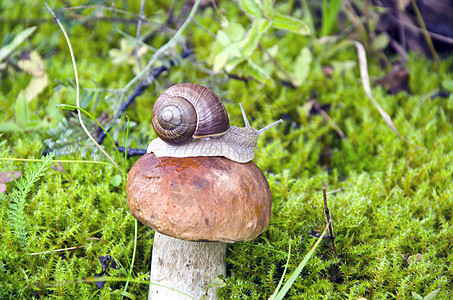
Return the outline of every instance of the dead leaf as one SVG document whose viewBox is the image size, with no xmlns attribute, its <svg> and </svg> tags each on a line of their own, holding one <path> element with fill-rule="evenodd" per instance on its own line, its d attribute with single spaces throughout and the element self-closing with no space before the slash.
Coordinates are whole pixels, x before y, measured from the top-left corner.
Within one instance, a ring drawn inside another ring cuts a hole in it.
<svg viewBox="0 0 453 300">
<path fill-rule="evenodd" d="M 392 120 L 386 111 L 381 107 L 372 94 L 367 65 L 366 52 L 364 46 L 360 43 L 356 41 L 353 41 L 356 48 L 359 62 L 359 69 L 363 88 L 368 97 L 376 108 L 381 116 L 385 122 L 398 137 L 407 143 L 410 144 L 410 143 L 406 138 L 402 136 L 394 124 Z"/>
<path fill-rule="evenodd" d="M 322 67 L 322 70 L 324 77 L 329 78 L 331 78 L 334 71 L 334 68 L 330 65 L 326 65 Z"/>
<path fill-rule="evenodd" d="M 421 260 L 423 259 L 423 255 L 419 253 L 418 254 L 409 256 L 407 259 L 407 263 L 410 264 L 413 262 L 416 263 Z"/>
<path fill-rule="evenodd" d="M 8 171 L 6 172 L 0 173 L 0 182 L 2 183 L 6 183 L 16 179 L 20 177 L 23 174 L 19 171 Z M 11 176 L 12 174 L 13 176 Z M 14 178 L 12 177 L 14 176 Z"/>
<path fill-rule="evenodd" d="M 376 80 L 374 86 L 382 86 L 388 89 L 389 94 L 395 94 L 401 91 L 405 91 L 408 93 L 410 92 L 409 85 L 409 71 L 404 68 L 401 64 L 397 64 L 392 67 L 391 72 L 386 75 Z"/>
<path fill-rule="evenodd" d="M 57 162 L 55 167 L 55 165 L 50 166 L 50 168 L 54 170 L 62 173 L 66 173 L 66 172 L 61 163 L 62 162 Z"/>
<path fill-rule="evenodd" d="M 45 68 L 44 63 L 37 51 L 31 51 L 28 55 L 24 54 L 18 62 L 18 65 L 21 69 L 35 77 L 39 77 L 44 75 L 45 73 Z"/>
<path fill-rule="evenodd" d="M 8 171 L 6 172 L 0 173 L 0 193 L 5 193 L 7 188 L 5 184 L 6 183 L 14 180 L 20 177 L 23 174 L 19 171 Z"/>
<path fill-rule="evenodd" d="M 18 66 L 23 70 L 33 76 L 25 90 L 26 99 L 28 103 L 30 102 L 37 96 L 45 89 L 49 82 L 48 76 L 45 72 L 45 68 L 44 63 L 38 52 L 34 51 L 22 53 L 20 60 L 18 62 Z"/>
<path fill-rule="evenodd" d="M 25 90 L 25 94 L 27 102 L 29 103 L 45 89 L 49 82 L 47 74 L 43 73 L 45 74 L 43 76 L 35 77 L 32 78 L 29 83 Z"/>
</svg>

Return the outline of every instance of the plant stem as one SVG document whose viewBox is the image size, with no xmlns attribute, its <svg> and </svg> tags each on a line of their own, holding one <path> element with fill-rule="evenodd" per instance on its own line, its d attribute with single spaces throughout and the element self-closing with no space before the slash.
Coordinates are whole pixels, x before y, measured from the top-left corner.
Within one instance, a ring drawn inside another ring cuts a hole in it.
<svg viewBox="0 0 453 300">
<path fill-rule="evenodd" d="M 415 1 L 416 0 L 411 0 L 411 3 L 416 15 L 417 19 L 417 21 L 422 29 L 424 30 L 423 33 L 426 42 L 436 64 L 440 71 L 441 67 L 441 63 L 433 44 L 431 38 L 428 33 L 427 28 L 425 24 L 422 16 Z M 443 75 L 442 71 L 440 75 Z"/>
<path fill-rule="evenodd" d="M 83 112 L 84 113 L 91 119 L 94 120 L 107 135 L 110 139 L 114 146 L 117 152 L 119 153 L 119 151 L 116 145 L 114 140 L 108 133 L 104 128 L 100 122 L 90 113 L 84 109 L 80 107 L 72 105 L 66 104 L 59 104 L 58 103 L 57 108 L 66 109 L 76 109 Z"/>
<path fill-rule="evenodd" d="M 131 277 L 134 263 L 135 260 L 136 250 L 137 241 L 138 223 L 137 219 L 135 219 L 134 231 L 134 245 L 132 257 L 131 264 L 129 271 L 129 275 L 126 282 L 124 290 L 126 293 L 129 282 L 129 281 Z"/>
<path fill-rule="evenodd" d="M 130 119 L 128 115 L 126 115 L 127 121 L 127 127 L 125 141 L 125 145 L 124 158 L 125 164 L 127 160 L 127 150 L 128 138 L 130 126 Z"/>
<path fill-rule="evenodd" d="M 134 51 L 134 55 L 138 65 L 140 72 L 142 69 L 142 68 L 139 57 L 137 55 L 138 46 L 140 38 L 141 33 L 142 21 L 145 3 L 145 0 L 141 0 L 140 8 L 139 21 L 138 19 L 136 38 L 136 43 Z"/>
<path fill-rule="evenodd" d="M 46 1 L 45 5 L 59 26 L 62 31 L 68 45 L 69 50 L 71 58 L 73 65 L 74 72 L 76 84 L 76 106 L 80 108 L 80 99 L 79 95 L 80 91 L 78 76 L 77 68 L 75 58 L 70 40 L 63 26 L 58 18 L 54 12 L 49 6 Z M 89 132 L 86 127 L 82 119 L 80 109 L 77 109 L 79 121 L 83 129 L 92 142 L 96 145 L 99 149 L 113 164 L 121 173 L 122 171 L 116 163 L 104 149 L 98 144 L 94 138 Z"/>
<path fill-rule="evenodd" d="M 326 189 L 323 185 L 323 194 L 324 204 L 325 210 L 324 210 L 328 227 L 330 237 L 334 253 L 335 257 L 338 258 L 337 252 L 336 249 L 334 242 L 333 228 L 331 220 L 330 211 L 329 211 L 327 203 Z"/>
<path fill-rule="evenodd" d="M 194 16 L 201 0 L 195 0 L 194 4 L 192 8 L 188 17 L 170 40 L 156 51 L 151 59 L 148 63 L 146 67 L 129 82 L 122 90 L 123 93 L 130 89 L 132 85 L 133 85 L 139 80 L 147 74 L 149 70 L 158 58 L 170 48 L 179 38 L 182 33 L 186 28 Z"/>
</svg>

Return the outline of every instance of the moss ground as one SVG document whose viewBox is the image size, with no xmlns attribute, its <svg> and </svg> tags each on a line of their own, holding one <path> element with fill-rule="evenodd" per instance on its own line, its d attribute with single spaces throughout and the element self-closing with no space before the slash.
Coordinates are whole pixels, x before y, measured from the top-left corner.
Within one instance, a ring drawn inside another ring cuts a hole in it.
<svg viewBox="0 0 453 300">
<path fill-rule="evenodd" d="M 335 242 L 339 257 L 335 259 L 329 239 L 323 242 L 287 294 L 288 299 L 411 299 L 413 291 L 423 296 L 440 287 L 437 299 L 449 299 L 453 293 L 452 255 L 453 241 L 453 98 L 432 97 L 440 88 L 443 77 L 432 61 L 415 53 L 410 53 L 406 67 L 410 73 L 410 94 L 403 92 L 390 96 L 383 87 L 373 87 L 374 96 L 409 143 L 398 138 L 386 124 L 363 91 L 357 67 L 334 71 L 330 78 L 322 74 L 323 62 L 314 58 L 306 82 L 298 88 L 287 87 L 276 80 L 272 87 L 253 81 L 227 80 L 225 74 L 212 76 L 196 66 L 206 61 L 213 38 L 199 26 L 191 25 L 184 36 L 195 50 L 195 56 L 189 61 L 181 61 L 168 73 L 161 76 L 126 112 L 133 123 L 128 138 L 131 147 L 144 148 L 153 135 L 150 119 L 151 109 L 155 99 L 167 85 L 185 81 L 202 83 L 215 90 L 224 101 L 233 125 L 243 126 L 238 103 L 243 103 L 254 127 L 259 128 L 283 116 L 285 124 L 266 133 L 259 141 L 256 163 L 266 174 L 273 194 L 273 213 L 270 227 L 254 241 L 228 245 L 226 286 L 219 291 L 222 299 L 267 299 L 275 289 L 283 273 L 290 243 L 292 248 L 286 278 L 291 274 L 315 242 L 309 233 L 313 230 L 320 231 L 325 225 L 321 186 L 327 186 L 329 207 L 333 219 Z M 93 276 L 102 272 L 98 256 L 110 255 L 129 271 L 134 244 L 134 220 L 128 210 L 125 189 L 126 174 L 137 158 L 126 159 L 113 150 L 110 142 L 105 140 L 106 149 L 119 165 L 122 172 L 107 164 L 83 163 L 62 163 L 62 170 L 45 166 L 41 174 L 37 171 L 43 162 L 20 162 L 2 158 L 41 158 L 52 128 L 66 134 L 68 139 L 79 131 L 77 123 L 64 128 L 62 117 L 70 118 L 70 113 L 53 108 L 59 103 L 74 104 L 73 71 L 64 38 L 43 5 L 27 1 L 18 1 L 13 5 L 2 3 L 0 17 L 5 20 L 0 30 L 4 45 L 27 26 L 35 25 L 39 28 L 19 50 L 37 50 L 43 59 L 50 83 L 39 96 L 28 104 L 28 112 L 39 126 L 27 127 L 21 122 L 18 95 L 28 84 L 32 76 L 12 66 L 2 71 L 0 86 L 0 122 L 16 123 L 22 129 L 0 132 L 0 172 L 22 171 L 19 181 L 6 183 L 8 192 L 0 194 L 0 299 L 88 299 L 92 298 L 117 299 L 125 286 L 125 274 L 120 270 L 109 269 L 110 280 L 99 290 L 93 282 Z M 80 81 L 84 88 L 119 89 L 135 76 L 128 64 L 112 64 L 108 50 L 120 47 L 121 30 L 135 37 L 136 24 L 103 21 L 93 18 L 85 22 L 77 21 L 78 10 L 65 21 L 76 54 Z M 136 257 L 127 291 L 141 300 L 147 294 L 153 230 L 138 224 Z M 306 101 L 314 95 L 319 103 L 331 105 L 327 111 L 333 122 L 347 135 L 343 139 L 321 115 L 311 113 Z M 110 112 L 120 99 L 108 101 L 109 91 L 102 90 L 97 104 L 89 103 L 86 108 L 97 117 L 104 111 Z M 221 28 L 211 7 L 198 11 L 196 20 L 212 33 Z M 57 153 L 55 159 L 92 160 L 93 145 L 80 149 L 74 148 L 69 154 Z M 162 24 L 167 14 L 166 3 L 150 3 L 145 15 Z M 300 51 L 292 35 L 282 37 L 278 42 L 290 58 Z M 122 117 L 112 135 L 124 146 L 126 120 Z M 453 57 L 442 57 L 442 72 L 448 79 L 453 77 Z M 372 80 L 387 72 L 370 56 L 369 71 Z M 244 16 L 232 5 L 225 4 L 230 18 L 238 22 L 247 22 Z M 352 47 L 339 52 L 337 59 L 344 61 L 357 59 Z M 119 8 L 137 14 L 140 4 L 123 1 Z M 152 42 L 158 48 L 172 33 L 167 31 Z M 149 25 L 147 34 L 157 30 L 158 25 Z M 94 158 L 107 162 L 105 158 L 97 154 Z M 59 8 L 61 2 L 49 3 Z M 184 9 L 176 4 L 176 12 Z"/>
</svg>

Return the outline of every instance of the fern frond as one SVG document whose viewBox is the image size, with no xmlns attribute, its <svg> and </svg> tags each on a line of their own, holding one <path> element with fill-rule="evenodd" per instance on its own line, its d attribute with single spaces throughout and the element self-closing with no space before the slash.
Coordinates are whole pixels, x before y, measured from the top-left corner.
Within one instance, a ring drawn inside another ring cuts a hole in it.
<svg viewBox="0 0 453 300">
<path fill-rule="evenodd" d="M 25 213 L 25 208 L 27 197 L 34 185 L 44 174 L 49 167 L 53 158 L 53 153 L 44 158 L 41 164 L 30 164 L 26 169 L 24 176 L 17 182 L 17 186 L 10 195 L 9 216 L 11 228 L 14 235 L 22 244 L 23 248 L 27 248 L 28 243 L 27 240 L 27 221 Z"/>
</svg>

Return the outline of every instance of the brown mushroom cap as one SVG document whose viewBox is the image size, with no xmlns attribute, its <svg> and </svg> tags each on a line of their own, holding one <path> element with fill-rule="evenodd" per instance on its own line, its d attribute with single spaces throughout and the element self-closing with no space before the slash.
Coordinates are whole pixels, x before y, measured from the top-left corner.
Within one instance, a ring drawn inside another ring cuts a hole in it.
<svg viewBox="0 0 453 300">
<path fill-rule="evenodd" d="M 215 241 L 230 242 L 251 240 L 260 234 L 268 226 L 271 214 L 271 195 L 268 183 L 263 173 L 253 162 L 244 163 L 238 163 L 222 157 L 197 157 L 179 158 L 165 157 L 157 158 L 151 152 L 142 156 L 131 169 L 128 175 L 126 187 L 129 207 L 132 215 L 144 224 L 163 234 L 190 241 Z"/>
</svg>

